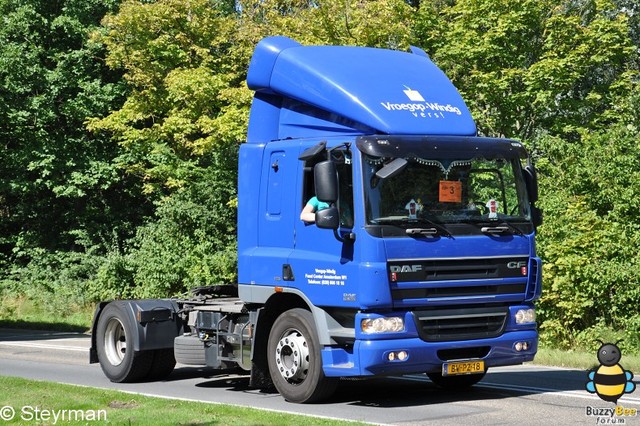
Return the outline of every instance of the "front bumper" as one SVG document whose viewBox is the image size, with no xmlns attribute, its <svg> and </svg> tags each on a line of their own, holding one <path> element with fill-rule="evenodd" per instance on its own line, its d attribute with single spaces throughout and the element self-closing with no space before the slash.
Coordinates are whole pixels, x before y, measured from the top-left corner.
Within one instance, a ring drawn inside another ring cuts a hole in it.
<svg viewBox="0 0 640 426">
<path fill-rule="evenodd" d="M 426 342 L 417 337 L 383 340 L 356 340 L 351 348 L 326 347 L 322 351 L 323 370 L 327 377 L 348 377 L 382 375 L 397 375 L 415 373 L 440 372 L 444 362 L 454 359 L 483 359 L 486 368 L 500 366 L 514 365 L 533 360 L 538 347 L 538 333 L 534 330 L 508 331 L 496 338 L 459 341 L 435 342 Z M 406 351 L 407 357 L 401 361 L 397 359 L 389 360 L 389 352 Z M 515 348 L 516 342 L 529 342 L 529 348 L 525 351 L 517 351 Z"/>
</svg>

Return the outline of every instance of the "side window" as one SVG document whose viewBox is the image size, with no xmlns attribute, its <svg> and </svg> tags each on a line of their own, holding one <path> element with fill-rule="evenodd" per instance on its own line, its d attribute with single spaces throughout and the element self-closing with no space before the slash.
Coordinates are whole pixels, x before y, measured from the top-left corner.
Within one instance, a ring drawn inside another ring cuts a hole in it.
<svg viewBox="0 0 640 426">
<path fill-rule="evenodd" d="M 332 162 L 334 161 L 338 172 L 339 190 L 339 199 L 336 207 L 340 210 L 341 226 L 350 228 L 353 227 L 353 181 L 351 161 L 351 153 L 345 149 L 336 149 L 331 151 Z M 313 158 L 304 162 L 303 171 L 302 200 L 302 204 L 303 208 L 311 198 L 315 196 L 314 172 L 313 171 L 315 164 L 326 159 L 322 158 Z"/>
<path fill-rule="evenodd" d="M 315 196 L 315 190 L 314 175 L 313 170 L 315 165 L 320 161 L 313 159 L 304 162 L 303 171 L 303 176 L 302 197 L 301 204 L 303 208 L 311 198 Z"/>
</svg>

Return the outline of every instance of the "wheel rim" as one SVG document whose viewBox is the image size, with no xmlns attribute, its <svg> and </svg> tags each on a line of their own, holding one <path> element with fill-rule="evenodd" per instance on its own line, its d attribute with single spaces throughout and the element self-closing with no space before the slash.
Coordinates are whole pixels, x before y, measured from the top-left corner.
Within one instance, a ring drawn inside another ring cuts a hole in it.
<svg viewBox="0 0 640 426">
<path fill-rule="evenodd" d="M 105 331 L 104 342 L 105 353 L 110 364 L 114 365 L 119 365 L 123 360 L 125 356 L 127 347 L 126 336 L 123 324 L 116 318 L 111 318 L 108 323 Z"/>
<path fill-rule="evenodd" d="M 276 364 L 279 372 L 286 381 L 293 384 L 301 383 L 307 376 L 309 368 L 309 351 L 308 344 L 301 332 L 295 329 L 288 329 L 277 343 L 275 354 Z"/>
</svg>

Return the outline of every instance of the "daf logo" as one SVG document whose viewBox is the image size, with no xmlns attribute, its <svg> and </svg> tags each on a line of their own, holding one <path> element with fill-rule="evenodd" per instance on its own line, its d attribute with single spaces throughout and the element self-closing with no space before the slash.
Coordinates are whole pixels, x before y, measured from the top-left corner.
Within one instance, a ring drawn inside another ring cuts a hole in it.
<svg viewBox="0 0 640 426">
<path fill-rule="evenodd" d="M 412 265 L 396 265 L 390 266 L 390 271 L 396 273 L 403 273 L 418 272 L 423 270 L 423 266 L 419 264 L 416 264 Z"/>
<path fill-rule="evenodd" d="M 512 269 L 519 269 L 527 266 L 527 262 L 525 261 L 512 261 L 507 263 L 507 268 Z"/>
</svg>

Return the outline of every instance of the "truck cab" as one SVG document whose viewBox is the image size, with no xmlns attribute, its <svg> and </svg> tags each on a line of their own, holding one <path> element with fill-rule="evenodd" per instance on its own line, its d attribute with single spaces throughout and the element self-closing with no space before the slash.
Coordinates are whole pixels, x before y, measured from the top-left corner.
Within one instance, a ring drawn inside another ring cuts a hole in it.
<svg viewBox="0 0 640 426">
<path fill-rule="evenodd" d="M 360 47 L 334 46 L 303 46 L 285 37 L 272 37 L 259 42 L 251 62 L 246 82 L 255 91 L 247 141 L 240 149 L 238 228 L 239 295 L 244 302 L 264 306 L 281 299 L 284 313 L 292 305 L 310 311 L 325 378 L 412 373 L 426 373 L 440 385 L 466 386 L 480 380 L 489 367 L 532 361 L 538 347 L 534 305 L 541 292 L 541 261 L 536 255 L 534 235 L 542 216 L 535 206 L 537 187 L 535 171 L 522 144 L 512 139 L 477 137 L 475 124 L 457 89 L 420 49 L 412 48 L 412 53 Z M 300 212 L 314 195 L 328 207 L 316 212 L 313 224 L 300 219 Z M 300 384 L 302 376 L 296 368 L 287 368 L 279 388 Z"/>
</svg>

